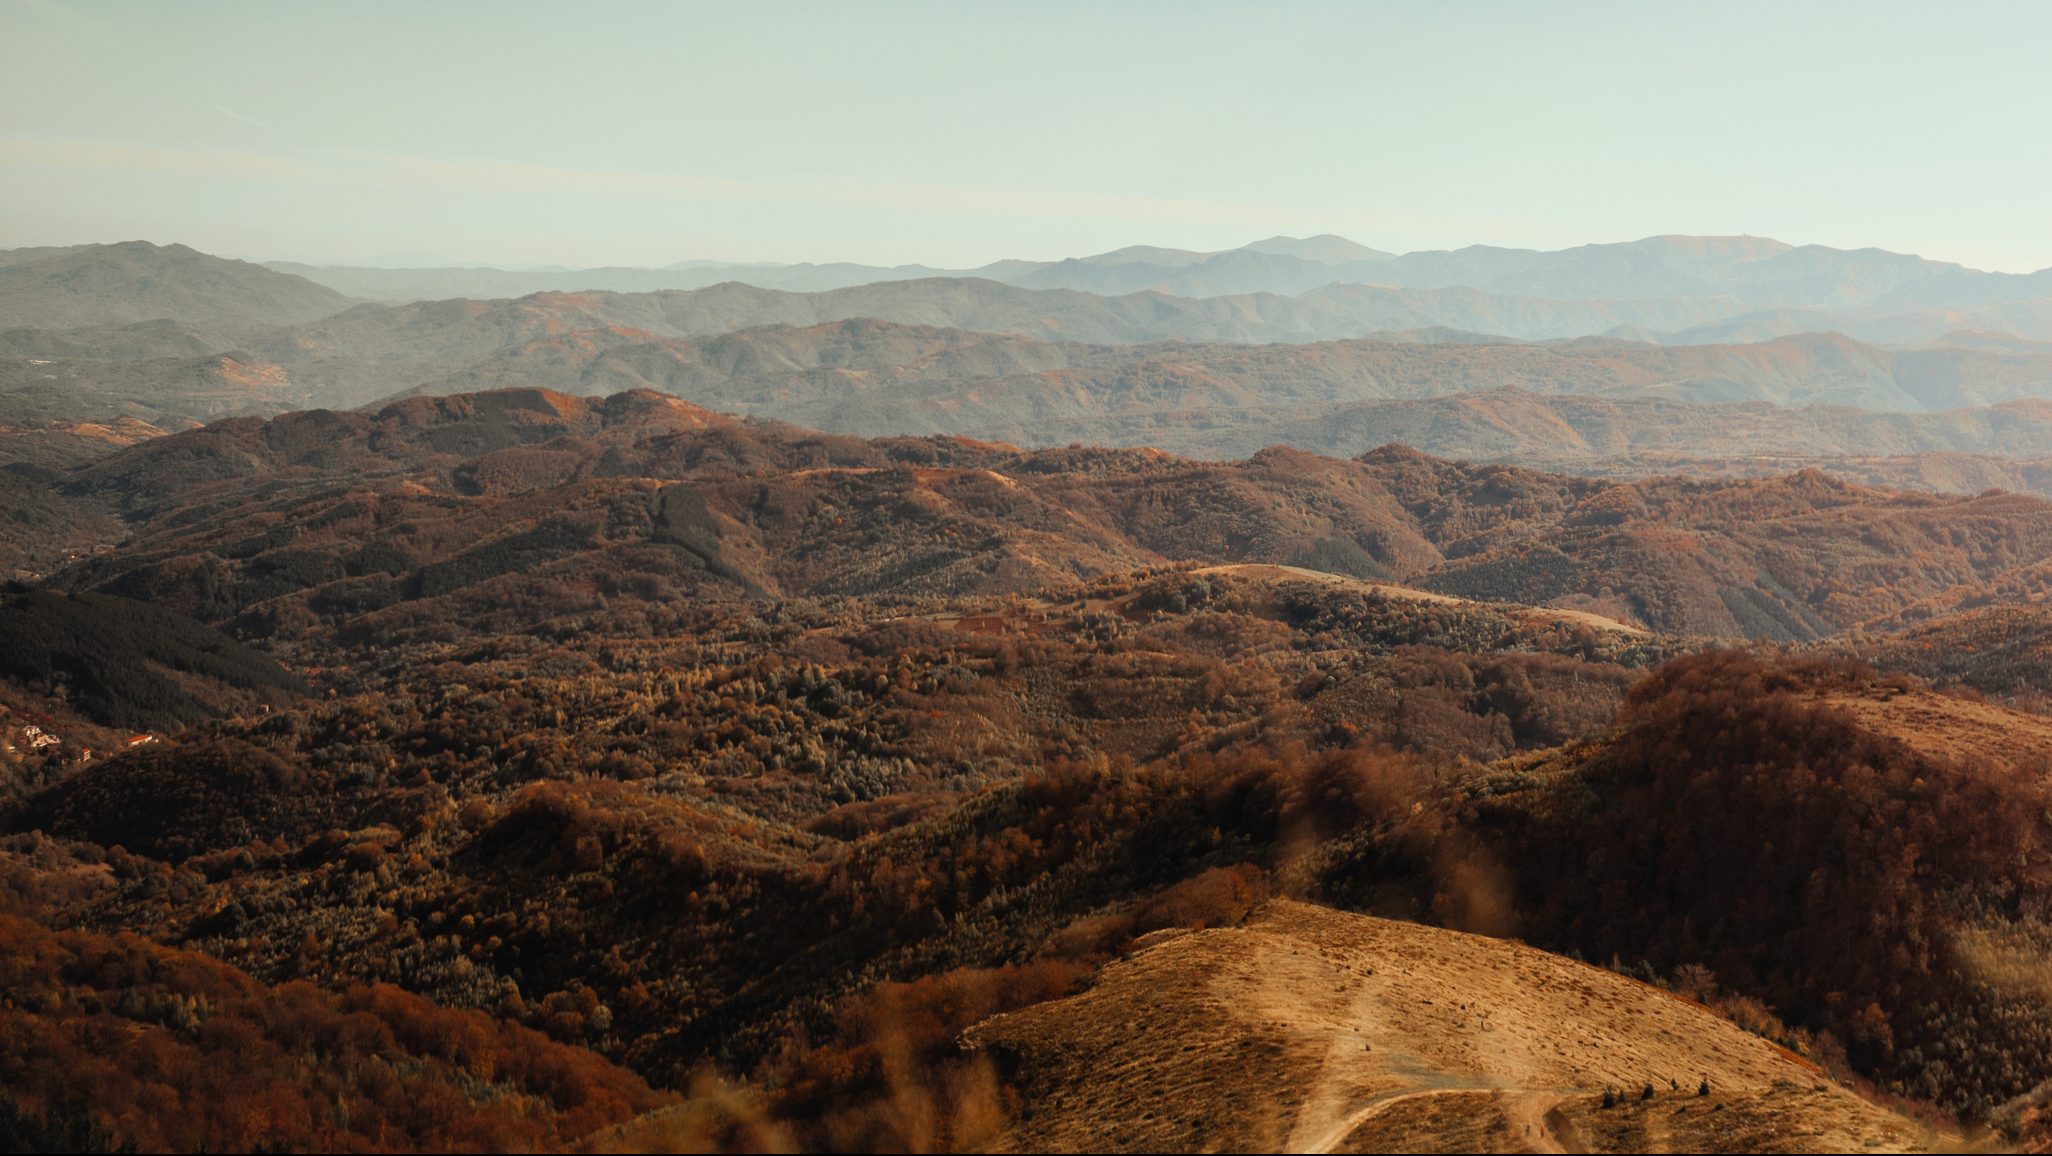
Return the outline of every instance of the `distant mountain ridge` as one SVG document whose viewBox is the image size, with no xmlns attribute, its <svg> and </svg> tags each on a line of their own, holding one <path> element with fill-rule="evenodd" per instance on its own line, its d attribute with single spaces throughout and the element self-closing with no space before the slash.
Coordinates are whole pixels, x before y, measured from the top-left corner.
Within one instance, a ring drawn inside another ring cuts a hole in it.
<svg viewBox="0 0 2052 1156">
<path fill-rule="evenodd" d="M 1667 347 L 1596 338 L 1545 344 L 1357 340 L 1275 345 L 1160 343 L 1130 345 L 1040 341 L 1018 336 L 852 318 L 810 326 L 766 325 L 698 339 L 672 339 L 629 328 L 582 330 L 525 341 L 411 393 L 459 393 L 491 388 L 538 386 L 589 395 L 652 387 L 710 405 L 804 421 L 837 418 L 826 427 L 851 432 L 955 432 L 994 436 L 965 429 L 849 430 L 828 407 L 844 407 L 849 418 L 879 420 L 891 405 L 927 405 L 934 420 L 956 420 L 984 405 L 997 414 L 1014 397 L 1021 427 L 1063 419 L 1073 398 L 1077 414 L 1108 418 L 1131 406 L 1147 409 L 1166 402 L 1191 412 L 1444 397 L 1493 390 L 1708 403 L 1759 401 L 1795 406 L 1829 404 L 1883 412 L 1930 413 L 2052 395 L 2052 346 L 1989 349 L 1940 346 L 1892 351 L 1831 334 L 1806 334 L 1753 345 Z"/>
<path fill-rule="evenodd" d="M 1608 472 L 1634 462 L 1766 458 L 1812 464 L 1823 459 L 1949 453 L 2032 460 L 2052 452 L 2052 348 L 2023 345 L 1890 351 L 1831 335 L 1805 335 L 1757 345 L 1669 347 L 1596 339 L 1546 345 L 1353 341 L 1290 345 L 1089 345 L 852 319 L 808 327 L 768 326 L 699 339 L 665 339 L 635 330 L 589 330 L 525 342 L 409 394 L 458 394 L 487 389 L 542 387 L 585 396 L 652 388 L 719 410 L 779 419 L 858 436 L 950 434 L 1028 446 L 1070 444 L 1146 445 L 1204 458 L 1235 458 L 1277 443 L 1344 457 L 1396 440 L 1445 456 Z"/>
<path fill-rule="evenodd" d="M 1550 252 L 1482 247 L 1391 256 L 1330 236 L 1306 239 L 1272 238 L 1221 254 L 1139 247 L 1059 262 L 1005 261 L 959 276 L 920 266 L 732 266 L 690 261 L 673 268 L 584 271 L 341 270 L 347 291 L 390 300 L 391 277 L 415 278 L 426 299 L 517 300 L 582 282 L 613 280 L 621 289 L 586 288 L 596 294 L 706 292 L 707 317 L 677 336 L 772 322 L 803 324 L 853 315 L 1090 341 L 1215 340 L 1250 342 L 1327 340 L 1438 327 L 1533 341 L 1607 334 L 1666 344 L 1728 343 L 1830 329 L 1882 344 L 1919 344 L 1962 328 L 2052 339 L 2052 270 L 2026 276 L 1984 273 L 1878 250 L 1841 251 L 1748 238 L 1665 237 Z M 0 327 L 57 330 L 171 320 L 205 336 L 213 352 L 233 352 L 266 329 L 335 317 L 355 302 L 293 273 L 205 256 L 184 247 L 133 243 L 0 253 Z M 1007 297 L 1004 290 L 1091 295 Z M 807 302 L 766 295 L 812 294 Z"/>
<path fill-rule="evenodd" d="M 137 323 L 168 319 L 217 336 L 232 334 L 253 325 L 293 324 L 337 313 L 356 303 L 339 292 L 308 280 L 259 265 L 216 257 L 181 245 L 158 246 L 143 240 L 122 243 L 39 250 L 17 250 L 0 258 L 0 328 L 26 327 L 60 329 Z"/>
<path fill-rule="evenodd" d="M 2038 482 L 2011 464 L 2052 457 L 2044 422 L 1988 408 L 2052 396 L 2050 298 L 2024 297 L 2044 275 L 2012 279 L 1876 250 L 1842 252 L 1754 238 L 1661 237 L 1547 253 L 1486 247 L 1394 257 L 1331 235 L 1271 238 L 1220 254 L 1137 246 L 1062 263 L 1001 262 L 1006 279 L 916 276 L 816 292 L 765 289 L 730 280 L 692 291 L 538 293 L 512 298 L 363 303 L 280 271 L 144 242 L 0 253 L 0 460 L 66 460 L 92 438 L 50 451 L 39 432 L 129 420 L 172 431 L 187 421 L 306 408 L 352 408 L 397 395 L 540 386 L 585 395 L 654 388 L 719 408 L 861 435 L 949 433 L 1023 444 L 1151 445 L 1201 457 L 1237 457 L 1274 443 L 1347 454 L 1399 437 L 1441 454 L 1624 474 L 1683 458 L 1724 473 L 1750 458 L 1807 463 L 1948 453 L 1947 464 L 1858 474 L 1947 487 Z M 1297 294 L 1107 293 L 1019 284 L 1080 279 L 1108 287 L 1148 278 L 1192 293 L 1239 270 L 1314 269 L 1317 281 L 1371 266 L 1396 281 L 1485 281 L 1497 287 L 1405 287 L 1333 281 Z M 1620 289 L 1706 292 L 1619 298 L 1533 296 L 1601 284 Z M 1980 305 L 1891 313 L 1948 295 Z M 732 270 L 688 262 L 676 273 L 731 277 Z M 1777 297 L 1828 303 L 1753 308 Z"/>
<path fill-rule="evenodd" d="M 1146 449 L 1075 447 L 1023 451 L 964 438 L 855 438 L 726 415 L 643 390 L 593 400 L 528 388 L 405 400 L 372 411 L 296 413 L 266 420 L 239 418 L 136 445 L 66 473 L 65 497 L 125 517 L 132 532 L 115 554 L 84 559 L 52 579 L 53 588 L 134 597 L 221 625 L 283 597 L 311 613 L 346 615 L 445 596 L 514 575 L 567 575 L 643 544 L 673 580 L 783 596 L 915 592 L 1004 593 L 1173 559 L 1294 565 L 1417 586 L 1457 597 L 1585 610 L 1664 632 L 1789 639 L 1816 638 L 1880 618 L 2052 589 L 2052 501 L 2013 494 L 1943 497 L 1864 489 L 1810 470 L 1773 479 L 1712 481 L 1659 477 L 1617 482 L 1447 461 L 1396 445 L 1341 460 L 1276 446 L 1235 462 L 1202 462 Z M 1871 583 L 1839 589 L 1829 576 L 1855 564 Z"/>
<path fill-rule="evenodd" d="M 1273 237 L 1230 250 L 1203 252 L 1141 245 L 1059 261 L 1006 260 L 975 268 L 947 269 L 921 265 L 873 266 L 849 263 L 778 265 L 689 261 L 657 269 L 615 267 L 583 270 L 414 269 L 400 270 L 276 263 L 271 265 L 356 296 L 399 301 L 452 296 L 517 296 L 546 291 L 695 289 L 732 279 L 763 288 L 814 291 L 928 277 L 978 277 L 1027 288 L 1075 289 L 1108 295 L 1153 290 L 1192 298 L 1270 292 L 1292 296 L 1341 282 L 1409 289 L 1469 288 L 1506 296 L 1608 300 L 1657 297 L 1729 297 L 1747 311 L 1781 308 L 1866 306 L 1910 312 L 1936 308 L 1968 308 L 2052 296 L 2052 269 L 2026 275 L 1991 273 L 1878 249 L 1840 250 L 1818 245 L 1794 246 L 1767 238 L 1668 235 L 1549 251 L 1483 245 L 1393 255 L 1328 233 L 1312 238 Z"/>
<path fill-rule="evenodd" d="M 1292 298 L 1265 294 L 1208 298 L 1027 289 L 982 279 L 925 278 L 805 294 L 726 283 L 695 292 L 538 294 L 516 299 L 360 304 L 305 322 L 200 328 L 174 319 L 0 330 L 0 425 L 137 419 L 176 429 L 177 421 L 315 407 L 349 408 L 394 395 L 540 386 L 586 395 L 649 387 L 731 410 L 864 435 L 945 432 L 1029 444 L 1087 442 L 1154 446 L 1206 457 L 1237 456 L 1274 443 L 1351 453 L 1400 435 L 1439 453 L 1590 468 L 1619 454 L 1676 453 L 1648 423 L 1657 417 L 1720 452 L 1789 454 L 1812 436 L 1850 456 L 1940 452 L 2035 458 L 2052 454 L 2037 426 L 1998 436 L 1981 417 L 1912 422 L 1828 418 L 1792 411 L 1719 430 L 1708 415 L 1643 402 L 1858 407 L 1869 411 L 1982 413 L 1985 406 L 2052 395 L 2052 345 L 1989 332 L 1894 350 L 1828 334 L 1800 333 L 1753 342 L 1672 346 L 1591 337 L 1531 344 L 1597 330 L 1657 331 L 1729 309 L 1721 297 L 1582 302 L 1495 295 L 1472 289 L 1407 290 L 1337 284 Z M 292 279 L 242 263 L 199 261 L 173 248 L 128 252 L 139 283 L 173 302 L 193 298 L 177 281 L 195 271 Z M 1598 399 L 1620 411 L 1548 401 L 1553 417 L 1520 426 L 1501 402 L 1432 405 L 1461 395 L 1518 393 Z M 1764 243 L 1667 246 L 1700 262 L 1797 252 Z M 1151 260 L 1204 264 L 1207 255 L 1148 251 Z M 44 252 L 3 269 L 46 268 L 53 256 Z"/>
</svg>

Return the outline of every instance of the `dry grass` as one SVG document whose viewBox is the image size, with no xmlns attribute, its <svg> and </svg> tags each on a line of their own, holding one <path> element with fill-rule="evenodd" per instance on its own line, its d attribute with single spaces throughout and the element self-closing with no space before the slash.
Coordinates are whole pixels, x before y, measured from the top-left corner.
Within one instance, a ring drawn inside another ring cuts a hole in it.
<svg viewBox="0 0 2052 1156">
<path fill-rule="evenodd" d="M 1892 736 L 1922 755 L 1944 759 L 1980 758 L 2026 766 L 2044 762 L 2052 753 L 2052 718 L 2008 709 L 2000 705 L 1926 691 L 1911 691 L 1878 695 L 1830 695 L 1826 701 L 1851 712 L 1863 727 Z"/>
<path fill-rule="evenodd" d="M 1020 1091 L 1024 1109 L 997 1147 L 1013 1150 L 1557 1151 L 1562 1150 L 1914 1150 L 1936 1141 L 1924 1129 L 1837 1086 L 1814 1066 L 1672 994 L 1515 943 L 1278 901 L 1240 928 L 1165 934 L 1111 967 L 1082 995 L 988 1020 L 967 1032 L 968 1042 L 997 1056 Z M 1619 1107 L 1601 1108 L 1602 1093 L 1612 1087 L 1627 1094 Z"/>
<path fill-rule="evenodd" d="M 1209 566 L 1193 571 L 1198 575 L 1227 574 L 1266 581 L 1311 580 L 1389 599 L 1452 605 L 1471 604 L 1470 600 L 1431 591 L 1294 566 L 1246 563 Z M 1488 603 L 1491 607 L 1529 623 L 1567 623 L 1637 635 L 1649 634 L 1644 628 L 1591 612 L 1561 608 Z"/>
</svg>

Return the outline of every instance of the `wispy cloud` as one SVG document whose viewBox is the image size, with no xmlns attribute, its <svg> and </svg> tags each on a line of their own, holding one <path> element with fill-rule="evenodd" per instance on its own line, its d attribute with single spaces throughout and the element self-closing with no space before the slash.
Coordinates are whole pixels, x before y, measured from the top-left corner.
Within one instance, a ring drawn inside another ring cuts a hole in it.
<svg viewBox="0 0 2052 1156">
<path fill-rule="evenodd" d="M 1009 224 L 1052 237 L 1072 235 L 1126 236 L 1166 243 L 1193 235 L 1227 241 L 1290 231 L 1336 230 L 1384 244 L 1391 238 L 1451 237 L 1491 240 L 1533 236 L 1530 222 L 1482 222 L 1387 211 L 1372 203 L 1260 204 L 1245 201 L 934 181 L 843 178 L 747 179 L 714 174 L 592 168 L 493 158 L 446 158 L 380 151 L 305 147 L 173 146 L 84 138 L 0 134 L 0 172 L 21 180 L 34 172 L 120 175 L 146 190 L 153 179 L 188 178 L 211 191 L 256 188 L 289 194 L 292 188 L 329 191 L 384 190 L 420 196 L 495 198 L 534 196 L 568 199 L 567 219 L 599 214 L 657 229 L 682 215 L 747 221 L 765 229 L 760 210 L 767 206 L 837 213 L 853 210 L 903 219 L 954 217 L 996 226 Z M 902 251 L 864 255 L 892 262 L 918 258 Z M 220 113 L 257 123 L 254 119 L 221 106 Z M 789 259 L 817 258 L 810 252 L 781 254 Z M 1001 253 L 956 262 L 968 265 Z"/>
<path fill-rule="evenodd" d="M 760 180 L 685 173 L 579 168 L 532 162 L 477 158 L 449 159 L 373 151 L 308 148 L 281 150 L 139 144 L 76 138 L 0 136 L 0 166 L 283 183 L 493 192 L 522 191 L 622 197 L 700 194 L 895 210 L 1003 217 L 1039 217 L 1198 224 L 1258 224 L 1275 220 L 1274 207 L 1214 200 L 913 181 L 877 181 L 831 178 L 812 180 Z M 220 113 L 256 125 L 264 122 L 218 105 Z"/>
<path fill-rule="evenodd" d="M 270 123 L 249 115 L 221 105 L 214 105 L 215 110 L 225 116 L 238 121 L 267 129 L 273 127 Z"/>
<path fill-rule="evenodd" d="M 106 25 L 106 19 L 71 4 L 60 3 L 55 0 L 5 0 L 0 9 L 9 10 L 17 15 L 61 20 L 94 25 Z"/>
</svg>

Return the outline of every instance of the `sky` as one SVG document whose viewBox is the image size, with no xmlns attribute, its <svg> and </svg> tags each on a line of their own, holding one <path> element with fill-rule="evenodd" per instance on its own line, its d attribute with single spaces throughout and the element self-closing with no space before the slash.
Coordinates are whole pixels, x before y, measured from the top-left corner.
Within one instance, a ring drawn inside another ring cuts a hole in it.
<svg viewBox="0 0 2052 1156">
<path fill-rule="evenodd" d="M 1058 3 L 514 3 L 82 3 L 0 0 L 0 247 L 144 239 L 241 257 L 374 264 L 659 265 L 690 258 L 974 266 L 1002 258 L 1054 259 L 1143 243 L 1211 251 L 1269 236 L 1333 232 L 1393 252 L 1481 243 L 1550 248 L 1668 233 L 1749 234 L 1848 248 L 1874 246 L 2016 273 L 2052 266 L 2051 3 L 1572 3 Z"/>
</svg>

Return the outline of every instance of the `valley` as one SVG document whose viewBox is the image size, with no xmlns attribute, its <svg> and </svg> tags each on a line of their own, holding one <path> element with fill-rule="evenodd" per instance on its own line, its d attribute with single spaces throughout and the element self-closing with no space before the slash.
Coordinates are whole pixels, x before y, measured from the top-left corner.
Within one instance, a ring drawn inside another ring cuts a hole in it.
<svg viewBox="0 0 2052 1156">
<path fill-rule="evenodd" d="M 528 274 L 275 268 L 142 243 L 9 253 L 0 262 L 0 733 L 0 1134 L 26 1150 L 182 1149 L 1891 1151 L 2047 1145 L 2052 1028 L 2040 958 L 2052 932 L 2052 850 L 2043 837 L 2052 579 L 2052 356 L 2031 327 L 1967 328 L 2041 300 L 2038 281 L 1888 255 L 1672 236 L 1617 249 L 1390 254 L 1327 236 L 1212 253 L 1147 248 L 976 271 L 730 266 Z M 1958 325 L 1853 336 L 1780 325 L 1936 310 Z"/>
<path fill-rule="evenodd" d="M 0 0 L 0 1151 L 25 1153 L 2052 1152 L 2052 219 L 2044 210 L 2052 5 L 1619 4 L 810 2 L 386 5 Z"/>
<path fill-rule="evenodd" d="M 2024 959 L 2044 934 L 2036 664 L 2027 651 L 1966 668 L 1920 641 L 2040 608 L 2052 502 L 2011 493 L 1959 498 L 1856 486 L 1813 471 L 1763 479 L 1592 479 L 1381 450 L 1344 460 L 1279 449 L 1224 463 L 1125 449 L 1021 449 L 953 437 L 854 438 L 714 412 L 647 390 L 600 398 L 510 389 L 210 424 L 48 470 L 47 501 L 120 527 L 116 542 L 15 593 L 11 636 L 59 639 L 8 668 L 0 875 L 11 911 L 81 952 L 124 935 L 205 961 L 258 1003 L 320 991 L 387 1017 L 397 1035 L 340 1064 L 480 1062 L 409 1025 L 447 1008 L 446 1032 L 538 1032 L 614 1098 L 527 1084 L 533 1114 L 597 1147 L 1383 1146 L 1925 1148 L 1990 1120 L 2024 1134 L 2052 1033 Z M 171 1033 L 202 1067 L 222 1043 L 161 1016 L 198 980 L 88 980 L 55 953 L 16 966 L 17 1031 L 77 1042 L 119 1020 Z M 106 1116 L 83 1089 L 187 1079 L 114 1054 L 12 1082 L 44 1126 L 225 1143 L 345 1143 L 340 1117 L 257 1131 Z M 1242 1053 L 1279 1066 L 1252 1085 L 1206 1073 L 1207 1057 Z M 1171 995 L 1179 1018 L 1120 1042 Z M 124 726 L 164 737 L 108 757 Z M 1890 959 L 1900 936 L 1956 948 Z M 1877 877 L 1842 863 L 1924 864 Z M 57 743 L 28 749 L 26 719 Z"/>
</svg>

